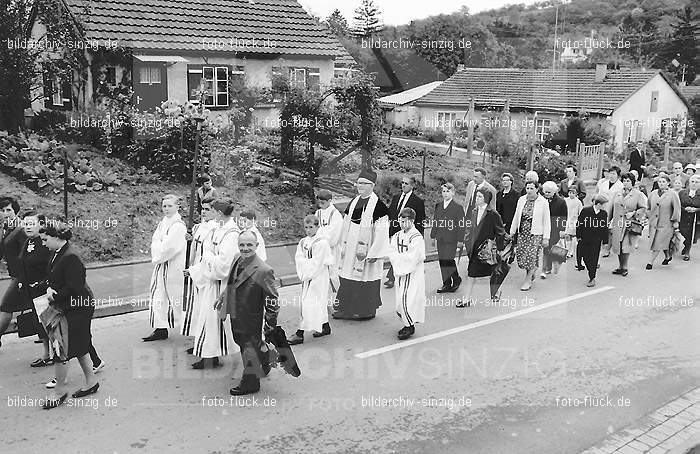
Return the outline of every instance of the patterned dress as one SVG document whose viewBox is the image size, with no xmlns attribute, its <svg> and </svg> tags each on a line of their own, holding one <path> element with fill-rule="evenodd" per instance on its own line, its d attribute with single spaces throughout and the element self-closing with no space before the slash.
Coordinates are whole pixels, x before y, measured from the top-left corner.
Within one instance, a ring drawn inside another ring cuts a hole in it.
<svg viewBox="0 0 700 454">
<path fill-rule="evenodd" d="M 542 244 L 542 235 L 532 235 L 531 231 L 533 215 L 535 200 L 527 200 L 524 206 L 522 214 L 520 227 L 518 232 L 516 254 L 518 266 L 522 269 L 536 269 L 539 265 L 539 255 Z"/>
</svg>

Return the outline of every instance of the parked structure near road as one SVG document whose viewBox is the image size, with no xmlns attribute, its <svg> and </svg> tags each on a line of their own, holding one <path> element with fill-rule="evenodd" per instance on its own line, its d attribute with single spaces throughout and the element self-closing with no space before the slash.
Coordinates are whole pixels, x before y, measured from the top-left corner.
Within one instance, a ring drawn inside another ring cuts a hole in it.
<svg viewBox="0 0 700 454">
<path fill-rule="evenodd" d="M 507 128 L 513 134 L 532 134 L 536 140 L 544 140 L 556 123 L 566 116 L 585 109 L 592 117 L 607 121 L 612 129 L 616 150 L 620 152 L 625 144 L 650 138 L 655 132 L 678 132 L 683 120 L 687 118 L 689 105 L 676 86 L 657 70 L 608 71 L 604 65 L 598 65 L 597 69 L 549 70 L 494 68 L 469 68 L 460 70 L 433 90 L 408 104 L 416 111 L 410 118 L 424 129 L 442 129 L 449 132 L 468 125 L 470 121 L 481 126 Z M 502 118 L 500 114 L 507 102 L 509 111 L 507 118 Z M 469 112 L 472 99 L 474 103 L 474 112 Z"/>
</svg>

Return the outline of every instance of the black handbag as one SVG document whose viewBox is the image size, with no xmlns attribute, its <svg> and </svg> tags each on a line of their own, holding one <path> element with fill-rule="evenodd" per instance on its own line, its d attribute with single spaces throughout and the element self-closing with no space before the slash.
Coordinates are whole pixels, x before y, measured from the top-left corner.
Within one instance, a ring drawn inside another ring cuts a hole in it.
<svg viewBox="0 0 700 454">
<path fill-rule="evenodd" d="M 630 222 L 629 226 L 627 229 L 628 234 L 638 236 L 642 235 L 643 230 L 644 226 L 641 222 L 636 219 L 632 219 Z"/>
<path fill-rule="evenodd" d="M 22 312 L 16 317 L 18 337 L 22 338 L 31 336 L 39 334 L 43 328 L 42 327 L 36 314 L 33 308 Z"/>
</svg>

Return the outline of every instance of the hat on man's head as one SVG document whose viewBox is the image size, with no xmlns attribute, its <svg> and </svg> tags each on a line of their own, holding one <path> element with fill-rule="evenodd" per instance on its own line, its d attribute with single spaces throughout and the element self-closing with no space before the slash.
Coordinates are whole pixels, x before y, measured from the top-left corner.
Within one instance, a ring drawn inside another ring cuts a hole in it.
<svg viewBox="0 0 700 454">
<path fill-rule="evenodd" d="M 363 169 L 360 173 L 358 177 L 358 179 L 364 179 L 369 181 L 373 183 L 376 183 L 377 179 L 377 175 L 374 171 L 367 169 Z"/>
<path fill-rule="evenodd" d="M 691 163 L 687 165 L 686 166 L 684 170 L 688 171 L 686 170 L 690 169 L 693 170 L 695 173 L 697 169 L 695 165 Z"/>
</svg>

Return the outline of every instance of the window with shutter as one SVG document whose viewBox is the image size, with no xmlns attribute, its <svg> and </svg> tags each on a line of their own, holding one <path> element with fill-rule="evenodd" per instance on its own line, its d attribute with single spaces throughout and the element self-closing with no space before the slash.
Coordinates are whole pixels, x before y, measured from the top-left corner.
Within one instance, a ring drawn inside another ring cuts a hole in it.
<svg viewBox="0 0 700 454">
<path fill-rule="evenodd" d="M 306 88 L 306 68 L 289 68 L 289 75 L 291 87 L 294 88 L 302 89 Z"/>
<path fill-rule="evenodd" d="M 201 65 L 188 65 L 187 84 L 188 82 L 188 99 L 191 103 L 195 104 L 199 104 L 199 97 L 197 93 L 201 83 L 203 75 L 203 70 Z"/>
<path fill-rule="evenodd" d="M 630 141 L 630 137 L 631 129 L 629 121 L 625 121 L 622 136 L 622 142 L 625 143 L 629 143 Z"/>
<path fill-rule="evenodd" d="M 241 86 L 241 87 L 245 85 L 245 66 L 234 66 L 231 71 L 231 83 L 236 86 Z"/>
<path fill-rule="evenodd" d="M 51 89 L 52 97 L 52 106 L 58 106 L 63 107 L 63 85 L 59 76 L 54 76 L 51 82 L 52 84 L 52 91 Z"/>
<path fill-rule="evenodd" d="M 286 89 L 284 80 L 285 78 L 284 68 L 280 67 L 272 67 L 272 88 L 273 102 L 282 102 L 285 98 L 285 93 Z"/>
<path fill-rule="evenodd" d="M 652 91 L 651 101 L 650 112 L 657 112 L 658 110 L 658 105 L 659 91 Z"/>
<path fill-rule="evenodd" d="M 320 68 L 306 68 L 307 72 L 306 87 L 310 90 L 316 92 L 320 92 Z"/>
<path fill-rule="evenodd" d="M 64 78 L 61 82 L 62 104 L 63 108 L 67 110 L 72 110 L 72 80 Z"/>
</svg>

